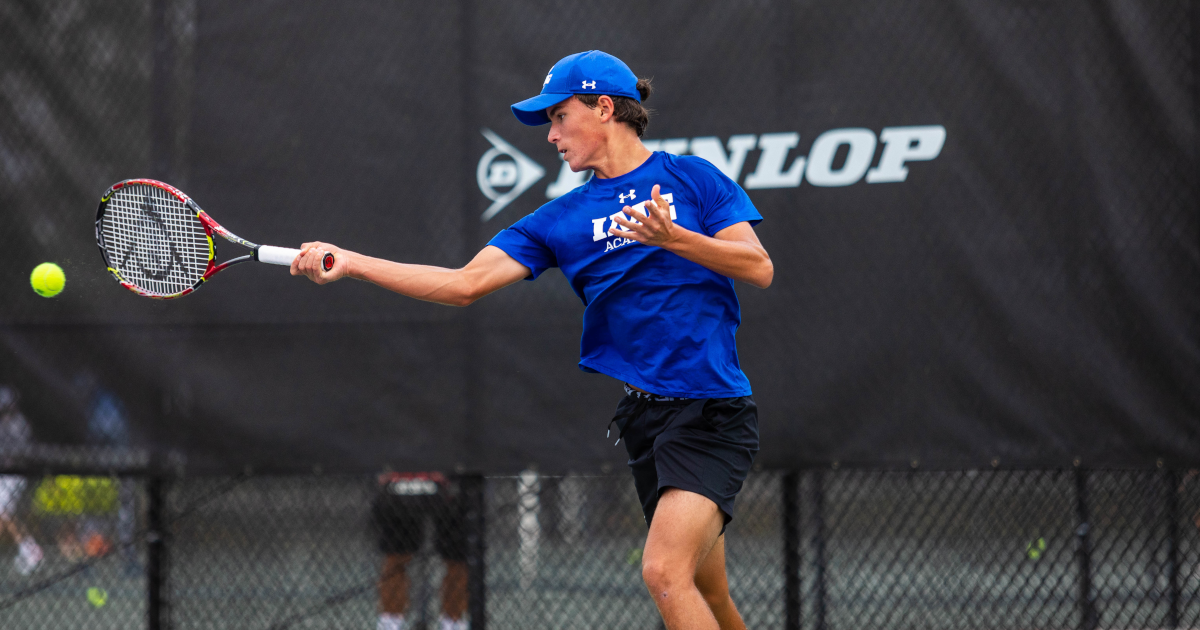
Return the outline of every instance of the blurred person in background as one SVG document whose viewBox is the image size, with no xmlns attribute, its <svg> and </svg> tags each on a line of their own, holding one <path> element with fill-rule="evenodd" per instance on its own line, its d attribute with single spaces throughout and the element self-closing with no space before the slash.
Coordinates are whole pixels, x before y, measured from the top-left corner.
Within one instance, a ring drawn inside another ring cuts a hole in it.
<svg viewBox="0 0 1200 630">
<path fill-rule="evenodd" d="M 413 618 L 410 612 L 410 580 L 408 568 L 424 540 L 426 523 L 430 523 L 434 529 L 436 551 L 446 564 L 441 593 L 441 612 L 437 630 L 467 630 L 468 625 L 464 617 L 467 605 L 467 550 L 464 511 L 458 492 L 458 484 L 439 473 L 389 473 L 379 475 L 379 489 L 372 505 L 373 520 L 378 533 L 380 549 L 385 555 L 379 583 L 380 603 L 377 630 L 406 630 Z"/>
<path fill-rule="evenodd" d="M 60 491 L 71 495 L 71 501 L 84 516 L 80 519 L 72 519 L 64 523 L 59 533 L 58 544 L 61 553 L 70 560 L 103 556 L 112 550 L 111 534 L 114 529 L 129 572 L 137 572 L 136 553 L 133 543 L 135 524 L 135 494 L 132 482 L 111 477 L 76 477 L 70 476 L 59 480 Z M 113 392 L 102 385 L 92 373 L 85 371 L 74 378 L 74 395 L 84 404 L 85 422 L 85 440 L 88 446 L 119 450 L 132 448 L 127 409 L 122 400 Z M 110 515 L 116 511 L 115 524 Z"/>
<path fill-rule="evenodd" d="M 86 391 L 91 390 L 88 398 L 86 434 L 88 444 L 118 449 L 131 449 L 132 443 L 127 411 L 123 402 L 116 394 L 99 383 L 89 375 L 85 375 L 83 383 Z M 111 479 L 117 484 L 117 502 L 116 535 L 126 562 L 126 570 L 137 572 L 133 541 L 135 525 L 135 496 L 132 481 Z M 85 524 L 85 551 L 91 556 L 104 555 L 111 549 L 111 545 L 102 534 L 100 524 L 96 518 L 89 518 Z"/>
<path fill-rule="evenodd" d="M 7 531 L 18 545 L 18 551 L 13 564 L 21 575 L 30 575 L 40 564 L 43 557 L 43 550 L 17 516 L 17 505 L 26 485 L 26 478 L 18 475 L 0 475 L 0 531 Z M 10 386 L 0 385 L 0 451 L 17 451 L 28 447 L 32 439 L 31 430 L 27 421 L 18 408 L 18 394 L 16 389 Z"/>
</svg>

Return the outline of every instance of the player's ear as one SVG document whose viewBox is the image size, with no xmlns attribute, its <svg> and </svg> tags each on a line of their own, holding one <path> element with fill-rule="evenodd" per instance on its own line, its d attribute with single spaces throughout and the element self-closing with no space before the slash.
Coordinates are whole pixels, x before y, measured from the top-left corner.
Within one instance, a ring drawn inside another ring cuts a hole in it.
<svg viewBox="0 0 1200 630">
<path fill-rule="evenodd" d="M 598 105 L 597 110 L 599 113 L 602 122 L 606 122 L 614 113 L 615 109 L 615 105 L 611 97 L 607 95 L 601 95 L 598 100 Z"/>
</svg>

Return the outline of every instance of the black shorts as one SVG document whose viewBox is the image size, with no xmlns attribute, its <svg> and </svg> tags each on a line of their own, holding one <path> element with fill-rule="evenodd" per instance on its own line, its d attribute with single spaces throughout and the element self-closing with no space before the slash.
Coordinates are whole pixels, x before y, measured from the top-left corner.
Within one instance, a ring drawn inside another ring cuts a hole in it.
<svg viewBox="0 0 1200 630">
<path fill-rule="evenodd" d="M 629 462 L 647 525 L 651 522 L 660 494 L 664 488 L 672 487 L 702 495 L 713 501 L 721 511 L 726 525 L 732 520 L 734 501 L 749 471 L 759 446 L 756 404 L 750 396 L 733 398 L 655 400 L 630 394 L 619 403 L 613 420 L 629 454 Z"/>
<path fill-rule="evenodd" d="M 388 482 L 382 486 L 372 505 L 373 522 L 378 535 L 380 551 L 386 554 L 398 554 L 407 555 L 417 553 L 423 542 L 427 523 L 434 527 L 434 545 L 439 556 L 448 561 L 466 561 L 467 553 L 464 507 L 453 482 L 437 484 L 437 492 L 398 494 L 395 489 L 409 490 L 416 484 L 400 485 Z"/>
</svg>

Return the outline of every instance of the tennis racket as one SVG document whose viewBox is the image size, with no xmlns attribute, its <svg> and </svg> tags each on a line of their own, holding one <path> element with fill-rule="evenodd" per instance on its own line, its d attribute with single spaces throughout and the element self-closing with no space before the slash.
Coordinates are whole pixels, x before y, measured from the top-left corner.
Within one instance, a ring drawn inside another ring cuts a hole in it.
<svg viewBox="0 0 1200 630">
<path fill-rule="evenodd" d="M 301 250 L 255 244 L 237 236 L 216 222 L 193 200 L 176 188 L 162 182 L 146 179 L 130 179 L 115 184 L 103 195 L 98 208 L 95 229 L 97 243 L 108 270 L 122 286 L 139 295 L 156 299 L 171 299 L 181 297 L 194 291 L 215 274 L 233 265 L 250 261 L 289 266 Z M 213 233 L 252 250 L 249 254 L 217 264 Z M 326 272 L 334 266 L 334 255 L 328 252 L 321 260 Z"/>
</svg>

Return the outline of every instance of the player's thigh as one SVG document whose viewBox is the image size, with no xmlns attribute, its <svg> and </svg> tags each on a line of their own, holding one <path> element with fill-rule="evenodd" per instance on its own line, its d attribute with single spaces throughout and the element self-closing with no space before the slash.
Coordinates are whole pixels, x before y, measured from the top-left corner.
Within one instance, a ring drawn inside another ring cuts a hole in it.
<svg viewBox="0 0 1200 630">
<path fill-rule="evenodd" d="M 710 499 L 699 494 L 675 488 L 664 488 L 659 499 L 644 551 L 644 573 L 649 578 L 669 574 L 673 577 L 692 577 L 719 537 L 724 517 L 716 504 Z"/>
</svg>

